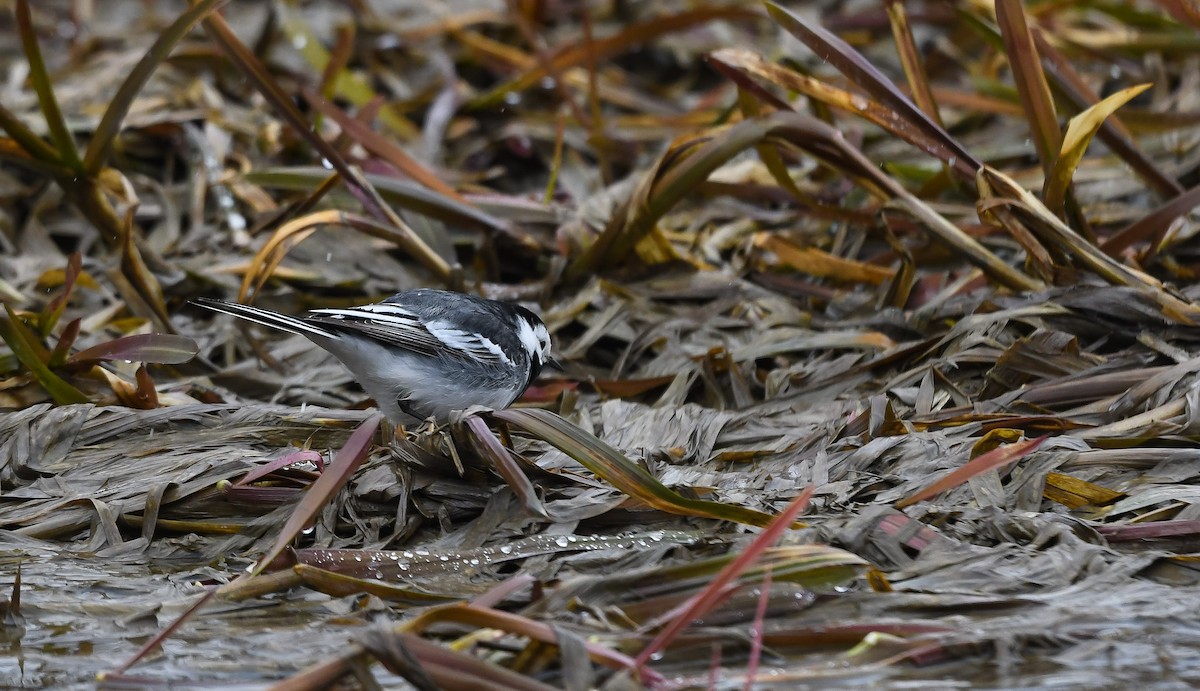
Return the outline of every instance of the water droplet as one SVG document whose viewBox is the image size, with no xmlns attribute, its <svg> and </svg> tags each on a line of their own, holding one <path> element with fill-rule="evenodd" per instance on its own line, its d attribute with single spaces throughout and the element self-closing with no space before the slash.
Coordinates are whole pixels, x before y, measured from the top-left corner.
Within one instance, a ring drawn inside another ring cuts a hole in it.
<svg viewBox="0 0 1200 691">
<path fill-rule="evenodd" d="M 499 551 L 503 554 L 507 555 L 513 553 L 513 548 L 509 545 L 504 545 L 500 547 Z"/>
<path fill-rule="evenodd" d="M 504 103 L 510 106 L 515 106 L 520 104 L 523 99 L 519 93 L 510 91 L 504 95 L 503 99 Z"/>
<path fill-rule="evenodd" d="M 563 547 L 563 548 L 567 547 L 570 543 L 565 536 L 560 536 L 555 539 L 555 544 L 559 547 Z"/>
<path fill-rule="evenodd" d="M 863 96 L 855 94 L 851 96 L 851 105 L 858 110 L 864 110 L 869 106 L 869 101 Z"/>
<path fill-rule="evenodd" d="M 302 35 L 295 35 L 292 39 L 292 44 L 294 49 L 300 50 L 304 49 L 307 44 L 307 38 Z"/>
<path fill-rule="evenodd" d="M 390 50 L 399 48 L 403 45 L 403 41 L 397 36 L 393 34 L 383 34 L 376 39 L 376 48 L 379 50 Z"/>
</svg>

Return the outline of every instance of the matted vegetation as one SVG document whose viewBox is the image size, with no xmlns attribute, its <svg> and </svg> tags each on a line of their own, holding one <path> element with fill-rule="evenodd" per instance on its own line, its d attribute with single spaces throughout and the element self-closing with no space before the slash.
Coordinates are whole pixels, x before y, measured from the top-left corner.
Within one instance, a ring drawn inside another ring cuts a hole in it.
<svg viewBox="0 0 1200 691">
<path fill-rule="evenodd" d="M 287 688 L 812 688 L 908 685 L 931 679 L 965 686 L 1182 687 L 1200 683 L 1198 425 L 1196 234 L 1200 187 L 1199 16 L 1188 2 L 713 3 L 400 2 L 9 2 L 0 4 L 0 301 L 0 572 L 13 588 L 0 620 L 10 652 L 0 684 L 23 686 L 247 686 Z M 262 332 L 188 306 L 195 296 L 234 298 L 286 311 L 365 302 L 423 284 L 524 301 L 544 313 L 567 373 L 542 379 L 513 410 L 469 412 L 448 427 L 395 430 L 380 420 L 341 366 L 302 338 Z"/>
</svg>

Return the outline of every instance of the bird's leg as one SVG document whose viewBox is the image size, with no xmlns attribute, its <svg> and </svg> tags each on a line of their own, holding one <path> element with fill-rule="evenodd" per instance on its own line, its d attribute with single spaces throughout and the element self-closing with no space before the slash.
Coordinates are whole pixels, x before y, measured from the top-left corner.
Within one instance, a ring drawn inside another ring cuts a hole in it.
<svg viewBox="0 0 1200 691">
<path fill-rule="evenodd" d="M 426 416 L 423 415 L 416 411 L 409 403 L 409 399 L 403 396 L 398 396 L 395 400 L 396 404 L 402 412 L 418 421 L 424 420 Z"/>
</svg>

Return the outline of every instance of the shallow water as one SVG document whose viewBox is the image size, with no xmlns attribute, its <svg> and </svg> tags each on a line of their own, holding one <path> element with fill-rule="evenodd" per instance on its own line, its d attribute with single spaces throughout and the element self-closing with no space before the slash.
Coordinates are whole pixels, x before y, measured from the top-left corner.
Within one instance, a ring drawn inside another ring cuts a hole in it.
<svg viewBox="0 0 1200 691">
<path fill-rule="evenodd" d="M 913 607 L 912 614 L 955 626 L 961 634 L 941 639 L 946 643 L 1010 639 L 1011 647 L 982 645 L 976 654 L 946 664 L 848 665 L 838 650 L 787 659 L 765 658 L 756 688 L 1007 689 L 1194 688 L 1200 681 L 1200 627 L 1194 618 L 1200 590 L 1139 581 L 1096 595 L 1096 602 L 1127 602 L 1127 607 L 1078 612 L 1076 623 L 1065 627 L 1056 618 L 1086 595 L 1062 595 L 1062 605 L 1047 597 L 1000 614 L 987 608 L 935 617 L 930 607 Z M 154 634 L 177 617 L 204 590 L 198 581 L 213 573 L 204 567 L 164 572 L 133 563 L 59 551 L 25 540 L 17 547 L 9 543 L 0 560 L 6 593 L 19 560 L 22 569 L 21 612 L 25 620 L 24 632 L 9 629 L 0 650 L 0 688 L 94 689 L 98 675 L 114 670 Z M 212 602 L 127 674 L 131 677 L 171 684 L 172 688 L 260 689 L 343 650 L 371 620 L 387 618 L 377 602 L 356 612 L 356 598 L 333 598 L 299 588 L 289 593 L 244 603 Z M 889 595 L 855 592 L 806 612 L 813 619 L 857 611 L 869 621 Z M 740 688 L 735 657 L 716 688 Z M 376 664 L 372 669 L 385 688 L 406 685 Z M 1059 625 L 1038 631 L 1038 610 Z M 674 680 L 692 688 L 697 680 L 683 676 Z M 671 680 L 670 662 L 659 669 Z"/>
</svg>

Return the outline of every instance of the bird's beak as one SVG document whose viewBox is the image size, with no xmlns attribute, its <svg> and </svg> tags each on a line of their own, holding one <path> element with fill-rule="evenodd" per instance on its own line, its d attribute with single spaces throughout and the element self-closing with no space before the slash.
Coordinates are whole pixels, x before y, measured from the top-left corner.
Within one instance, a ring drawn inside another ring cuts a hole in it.
<svg viewBox="0 0 1200 691">
<path fill-rule="evenodd" d="M 543 362 L 543 367 L 552 369 L 556 370 L 560 372 L 565 372 L 564 368 L 561 363 L 554 358 L 550 356 L 544 364 Z"/>
</svg>

